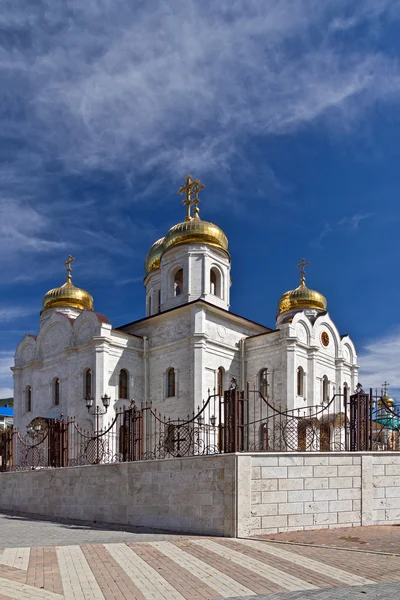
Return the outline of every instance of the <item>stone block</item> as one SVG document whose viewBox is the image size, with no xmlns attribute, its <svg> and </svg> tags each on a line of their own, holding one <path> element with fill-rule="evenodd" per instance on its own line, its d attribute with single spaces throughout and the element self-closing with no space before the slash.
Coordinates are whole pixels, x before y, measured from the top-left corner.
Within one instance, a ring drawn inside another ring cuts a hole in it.
<svg viewBox="0 0 400 600">
<path fill-rule="evenodd" d="M 395 487 L 399 487 L 400 485 L 400 477 L 396 476 L 375 476 L 373 479 L 373 483 L 374 487 L 379 488 Z"/>
<path fill-rule="evenodd" d="M 352 500 L 339 500 L 335 501 L 330 501 L 329 504 L 329 511 L 332 512 L 348 512 L 352 511 L 353 506 L 352 505 Z"/>
<path fill-rule="evenodd" d="M 273 466 L 269 467 L 262 467 L 262 478 L 264 479 L 279 478 L 277 479 L 283 478 L 287 478 L 287 467 L 276 467 Z"/>
<path fill-rule="evenodd" d="M 316 455 L 309 455 L 304 458 L 304 465 L 307 466 L 321 466 L 328 465 L 329 463 L 329 457 L 325 455 L 326 456 Z"/>
<path fill-rule="evenodd" d="M 268 491 L 273 491 L 278 489 L 278 480 L 276 479 L 264 479 L 260 480 L 255 480 L 251 482 L 251 490 L 254 491 L 261 491 L 259 492 Z"/>
<path fill-rule="evenodd" d="M 314 472 L 313 474 L 315 478 L 317 478 L 336 477 L 338 468 L 337 466 L 320 466 L 322 467 L 315 466 L 314 468 Z"/>
<path fill-rule="evenodd" d="M 251 479 L 254 480 L 262 479 L 261 478 L 261 467 L 252 467 L 251 475 Z"/>
<path fill-rule="evenodd" d="M 276 528 L 288 526 L 287 525 L 288 520 L 287 515 L 282 515 L 280 516 L 270 516 L 262 517 L 261 521 L 261 525 L 262 529 L 267 528 L 274 527 Z"/>
<path fill-rule="evenodd" d="M 399 498 L 400 496 L 400 488 L 396 487 L 389 487 L 384 490 L 379 490 L 375 489 L 376 492 L 380 491 L 385 492 L 387 493 L 385 494 L 387 498 L 395 498 L 393 497 Z"/>
<path fill-rule="evenodd" d="M 353 477 L 352 487 L 357 488 L 361 488 L 361 476 L 359 477 Z"/>
<path fill-rule="evenodd" d="M 295 515 L 289 515 L 288 518 L 288 525 L 292 527 L 302 527 L 309 526 L 313 524 L 313 514 L 297 514 Z"/>
<path fill-rule="evenodd" d="M 330 456 L 329 457 L 329 464 L 334 466 L 334 465 L 338 466 L 347 465 L 353 465 L 353 457 L 351 456 L 344 456 L 332 455 Z"/>
<path fill-rule="evenodd" d="M 313 477 L 313 469 L 314 469 L 319 467 L 305 466 L 294 466 L 292 467 L 288 467 L 288 478 L 300 478 Z"/>
<path fill-rule="evenodd" d="M 351 477 L 333 477 L 329 478 L 329 487 L 332 488 L 352 488 L 353 486 L 353 478 Z"/>
<path fill-rule="evenodd" d="M 251 511 L 251 516 L 259 517 L 268 516 L 273 516 L 278 514 L 278 505 L 276 504 L 258 504 L 260 505 L 256 505 L 252 506 Z"/>
<path fill-rule="evenodd" d="M 280 480 L 279 481 L 279 490 L 301 490 L 303 489 L 304 481 L 303 479 L 282 479 Z"/>
<path fill-rule="evenodd" d="M 304 511 L 304 507 L 302 502 L 297 502 L 299 503 L 293 503 L 279 504 L 278 507 L 278 511 L 279 515 L 298 514 L 302 514 Z"/>
<path fill-rule="evenodd" d="M 329 480 L 327 477 L 321 478 L 323 477 L 319 478 L 308 478 L 304 479 L 304 489 L 327 489 L 329 486 Z"/>
<path fill-rule="evenodd" d="M 361 497 L 361 489 L 355 488 L 345 488 L 343 489 L 339 489 L 337 490 L 338 494 L 338 500 L 359 500 Z"/>
<path fill-rule="evenodd" d="M 313 490 L 313 495 L 314 493 L 313 500 L 316 501 L 338 500 L 338 490 L 336 489 L 324 489 L 322 490 Z"/>
<path fill-rule="evenodd" d="M 267 456 L 264 455 L 260 456 L 255 456 L 257 457 L 252 456 L 252 467 L 257 467 L 278 466 L 278 457 L 276 456 Z"/>
<path fill-rule="evenodd" d="M 398 509 L 388 509 L 387 511 L 386 509 L 385 521 L 391 520 L 395 522 L 395 523 L 399 523 L 400 519 L 400 510 Z"/>
<path fill-rule="evenodd" d="M 305 503 L 304 506 L 304 513 L 327 513 L 329 509 L 329 506 L 328 501 L 322 501 L 320 502 L 313 502 Z"/>
<path fill-rule="evenodd" d="M 358 465 L 351 466 L 347 465 L 345 466 L 339 466 L 338 469 L 338 475 L 339 477 L 343 476 L 347 477 L 350 476 L 354 476 L 356 477 L 361 476 L 361 466 L 356 466 Z"/>
<path fill-rule="evenodd" d="M 396 476 L 400 475 L 400 461 L 399 464 L 391 464 L 385 465 L 385 474 L 388 476 L 396 475 Z"/>
<path fill-rule="evenodd" d="M 385 465 L 381 464 L 374 464 L 373 467 L 373 474 L 376 475 L 385 475 Z"/>
<path fill-rule="evenodd" d="M 353 464 L 356 465 L 361 465 L 362 460 L 360 456 L 353 456 Z"/>
<path fill-rule="evenodd" d="M 278 460 L 279 460 L 279 466 L 303 466 L 304 462 L 304 457 L 294 456 L 280 456 Z"/>
<path fill-rule="evenodd" d="M 355 511 L 361 511 L 361 500 L 353 500 L 352 503 L 352 510 Z"/>
<path fill-rule="evenodd" d="M 338 519 L 338 517 L 336 513 L 330 513 L 326 512 L 328 513 L 315 513 L 313 516 L 313 521 L 315 525 L 328 525 L 337 523 Z"/>
<path fill-rule="evenodd" d="M 288 502 L 298 502 L 313 501 L 313 490 L 295 490 L 293 491 L 289 491 L 288 494 Z"/>
<path fill-rule="evenodd" d="M 286 491 L 275 491 L 273 492 L 262 492 L 262 502 L 263 504 L 274 503 L 287 502 L 288 498 L 288 492 Z"/>
<path fill-rule="evenodd" d="M 259 492 L 251 492 L 251 504 L 260 504 L 262 496 L 260 495 L 263 493 Z"/>
</svg>

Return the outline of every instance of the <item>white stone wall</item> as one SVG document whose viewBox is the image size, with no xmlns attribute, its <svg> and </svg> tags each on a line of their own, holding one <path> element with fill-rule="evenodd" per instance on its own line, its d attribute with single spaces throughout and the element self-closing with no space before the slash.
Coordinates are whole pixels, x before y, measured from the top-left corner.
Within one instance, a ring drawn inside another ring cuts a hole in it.
<svg viewBox="0 0 400 600">
<path fill-rule="evenodd" d="M 173 459 L 106 465 L 32 471 L 0 474 L 0 509 L 58 518 L 89 520 L 107 523 L 149 527 L 196 534 L 235 536 L 235 455 L 193 458 Z"/>
<path fill-rule="evenodd" d="M 248 523 L 243 521 L 242 528 L 252 535 L 312 529 L 359 526 L 364 525 L 400 523 L 400 454 L 390 453 L 319 453 L 273 454 L 261 453 L 251 455 L 251 517 Z"/>
</svg>

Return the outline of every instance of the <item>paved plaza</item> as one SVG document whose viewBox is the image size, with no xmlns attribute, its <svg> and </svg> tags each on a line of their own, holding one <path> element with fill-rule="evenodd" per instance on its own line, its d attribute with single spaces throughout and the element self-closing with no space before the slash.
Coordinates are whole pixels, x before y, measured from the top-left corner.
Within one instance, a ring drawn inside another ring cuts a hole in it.
<svg viewBox="0 0 400 600">
<path fill-rule="evenodd" d="M 400 598 L 400 556 L 395 554 L 400 548 L 400 528 L 392 527 L 327 530 L 276 535 L 276 541 L 261 539 L 234 539 L 185 536 L 138 530 L 125 530 L 97 524 L 71 523 L 58 523 L 2 514 L 0 521 L 0 599 L 33 600 L 67 599 L 142 600 L 190 600 L 257 597 L 272 600 L 378 600 Z M 351 549 L 336 549 L 346 544 L 353 544 Z"/>
</svg>

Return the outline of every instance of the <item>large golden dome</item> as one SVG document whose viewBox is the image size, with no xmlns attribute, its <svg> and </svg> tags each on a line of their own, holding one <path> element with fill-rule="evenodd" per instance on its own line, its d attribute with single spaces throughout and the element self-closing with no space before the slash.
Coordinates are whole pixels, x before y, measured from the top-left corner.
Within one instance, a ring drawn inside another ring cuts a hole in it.
<svg viewBox="0 0 400 600">
<path fill-rule="evenodd" d="M 186 194 L 183 202 L 186 206 L 186 217 L 184 221 L 174 226 L 170 229 L 165 237 L 158 240 L 152 245 L 146 257 L 145 264 L 146 275 L 160 267 L 160 262 L 164 252 L 176 246 L 184 244 L 206 244 L 220 249 L 229 255 L 228 248 L 228 240 L 224 232 L 215 224 L 200 219 L 198 205 L 200 201 L 198 197 L 199 192 L 203 190 L 205 186 L 201 184 L 199 180 L 192 180 L 191 175 L 187 175 L 184 187 L 180 187 L 179 194 Z M 193 205 L 194 207 L 194 215 L 192 216 L 191 211 Z"/>
<path fill-rule="evenodd" d="M 88 310 L 93 311 L 94 307 L 93 297 L 88 292 L 73 285 L 71 274 L 71 265 L 74 260 L 70 255 L 65 263 L 67 266 L 67 281 L 61 287 L 55 288 L 47 292 L 43 300 L 43 311 L 50 308 L 67 307 L 83 310 Z"/>
<path fill-rule="evenodd" d="M 302 268 L 300 284 L 296 289 L 285 292 L 281 297 L 278 304 L 278 315 L 296 309 L 315 309 L 321 311 L 327 311 L 327 299 L 320 293 L 307 287 L 305 283 L 305 273 L 304 268 L 307 263 L 303 259 L 299 266 Z"/>
</svg>

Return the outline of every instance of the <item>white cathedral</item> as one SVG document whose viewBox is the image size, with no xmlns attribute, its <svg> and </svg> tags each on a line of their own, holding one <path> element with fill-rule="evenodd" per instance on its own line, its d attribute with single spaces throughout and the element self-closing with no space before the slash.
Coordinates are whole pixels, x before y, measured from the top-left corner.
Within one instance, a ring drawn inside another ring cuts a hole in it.
<svg viewBox="0 0 400 600">
<path fill-rule="evenodd" d="M 327 311 L 327 298 L 305 286 L 304 259 L 301 264 L 301 278 L 299 287 L 283 294 L 279 300 L 275 328 L 272 329 L 230 312 L 231 261 L 227 237 L 217 225 L 202 220 L 199 215 L 199 192 L 205 187 L 189 176 L 180 191 L 185 197 L 186 217 L 150 248 L 145 261 L 146 317 L 114 329 L 107 318 L 95 312 L 92 295 L 72 284 L 71 270 L 72 256 L 67 259 L 67 281 L 61 287 L 50 290 L 44 297 L 38 334 L 26 334 L 17 347 L 13 368 L 14 388 L 15 426 L 22 432 L 35 417 L 52 418 L 75 416 L 81 427 L 94 427 L 84 399 L 92 397 L 95 406 L 102 406 L 102 395 L 112 397 L 107 419 L 133 399 L 137 403 L 146 402 L 170 418 L 185 417 L 197 409 L 208 396 L 208 389 L 226 390 L 234 377 L 240 389 L 245 389 L 247 382 L 255 383 L 268 401 L 294 409 L 324 404 L 342 386 L 355 390 L 358 379 L 358 368 L 355 347 L 348 335 L 341 336 Z"/>
</svg>

